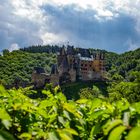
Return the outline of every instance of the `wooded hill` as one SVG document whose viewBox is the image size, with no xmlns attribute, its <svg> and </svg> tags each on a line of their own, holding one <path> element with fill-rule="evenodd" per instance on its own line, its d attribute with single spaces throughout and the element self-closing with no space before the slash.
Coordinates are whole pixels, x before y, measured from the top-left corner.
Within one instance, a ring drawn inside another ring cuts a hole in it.
<svg viewBox="0 0 140 140">
<path fill-rule="evenodd" d="M 51 45 L 47 45 L 45 46 L 33 46 L 26 48 L 22 48 L 22 49 L 11 52 L 7 50 L 3 50 L 3 55 L 0 56 L 0 83 L 8 87 L 12 87 L 13 86 L 18 82 L 22 86 L 30 85 L 31 83 L 31 74 L 35 66 L 44 67 L 46 71 L 46 72 L 50 72 L 50 68 L 53 63 L 56 63 L 56 55 L 58 51 L 59 53 L 60 47 L 56 45 L 55 46 Z M 116 79 L 124 79 L 129 81 L 131 77 L 131 74 L 135 71 L 140 71 L 140 49 L 133 51 L 126 52 L 122 54 L 117 54 L 112 52 L 108 52 L 104 50 L 98 50 L 90 49 L 90 51 L 101 51 L 105 53 L 105 60 L 106 66 L 107 76 L 109 80 Z"/>
<path fill-rule="evenodd" d="M 12 140 L 25 139 L 29 140 L 33 139 L 50 140 L 100 140 L 140 140 L 140 65 L 140 49 L 120 54 L 118 54 L 101 50 L 105 53 L 106 61 L 106 66 L 108 81 L 106 82 L 78 82 L 64 85 L 61 87 L 54 87 L 50 84 L 46 84 L 44 88 L 42 89 L 33 90 L 32 86 L 16 89 L 15 88 L 5 89 L 0 83 L 0 139 L 5 140 Z M 26 86 L 31 84 L 31 74 L 35 66 L 43 67 L 49 72 L 52 64 L 56 62 L 56 57 L 57 49 L 59 50 L 58 45 L 56 51 L 51 45 L 48 50 L 47 46 L 39 47 L 32 46 L 32 47 L 11 52 L 5 49 L 0 57 L 0 82 L 8 88 L 15 86 L 17 82 L 22 86 Z"/>
</svg>

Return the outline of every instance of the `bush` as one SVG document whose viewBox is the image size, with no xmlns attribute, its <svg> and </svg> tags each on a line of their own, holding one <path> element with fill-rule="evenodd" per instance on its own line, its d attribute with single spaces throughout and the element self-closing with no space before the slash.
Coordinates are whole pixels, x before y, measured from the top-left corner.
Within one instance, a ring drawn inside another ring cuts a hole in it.
<svg viewBox="0 0 140 140">
<path fill-rule="evenodd" d="M 140 139 L 139 131 L 140 131 L 139 123 L 140 119 L 140 102 L 135 103 L 131 104 L 125 99 L 110 103 L 101 99 L 93 98 L 95 99 L 82 99 L 75 101 L 67 101 L 66 97 L 61 93 L 59 86 L 53 89 L 43 90 L 42 94 L 48 95 L 43 99 L 31 99 L 25 95 L 33 92 L 28 88 L 15 90 L 17 89 L 5 90 L 1 85 L 0 88 L 0 123 L 0 138 L 7 140 L 21 139 L 22 140 L 26 139 L 28 140 L 32 139 L 55 140 L 55 139 L 60 140 L 96 140 L 100 139 L 117 140 L 136 140 Z"/>
</svg>

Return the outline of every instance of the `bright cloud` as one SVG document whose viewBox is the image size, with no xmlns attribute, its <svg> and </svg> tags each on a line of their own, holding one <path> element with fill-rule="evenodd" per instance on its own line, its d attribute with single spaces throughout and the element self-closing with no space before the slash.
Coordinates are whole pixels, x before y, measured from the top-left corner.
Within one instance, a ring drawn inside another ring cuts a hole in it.
<svg viewBox="0 0 140 140">
<path fill-rule="evenodd" d="M 102 0 L 37 0 L 1 0 L 0 9 L 0 42 L 1 46 L 0 51 L 5 48 L 17 49 L 19 46 L 26 47 L 30 45 L 39 44 L 57 44 L 69 41 L 75 45 L 83 47 L 91 47 L 105 49 L 118 52 L 122 52 L 140 46 L 140 13 L 139 9 L 140 5 L 140 0 Z"/>
<path fill-rule="evenodd" d="M 57 44 L 62 44 L 66 42 L 68 40 L 66 39 L 65 38 L 65 37 L 59 34 L 60 35 L 56 35 L 53 33 L 44 33 L 44 35 L 43 33 L 41 37 L 42 39 L 43 40 L 44 40 L 43 44 L 53 44 L 55 42 Z M 63 37 L 63 41 L 62 39 Z"/>
<path fill-rule="evenodd" d="M 18 44 L 14 43 L 13 45 L 12 43 L 9 49 L 10 53 L 11 52 L 14 50 L 19 50 L 19 48 L 20 48 Z"/>
</svg>

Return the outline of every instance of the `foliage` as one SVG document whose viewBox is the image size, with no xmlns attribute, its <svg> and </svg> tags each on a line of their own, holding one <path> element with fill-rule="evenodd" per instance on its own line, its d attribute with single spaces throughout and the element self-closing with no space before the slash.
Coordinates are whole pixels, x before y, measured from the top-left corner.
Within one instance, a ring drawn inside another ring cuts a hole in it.
<svg viewBox="0 0 140 140">
<path fill-rule="evenodd" d="M 29 88 L 21 89 L 15 90 L 17 89 L 5 90 L 1 85 L 0 88 L 0 138 L 5 140 L 24 139 L 31 140 L 29 139 L 56 140 L 96 140 L 100 139 L 117 140 L 136 140 L 140 139 L 139 131 L 140 129 L 140 102 L 130 104 L 126 99 L 122 99 L 118 101 L 111 103 L 102 99 L 96 99 L 98 98 L 90 99 L 82 99 L 75 101 L 68 101 L 61 91 L 59 87 L 53 89 L 41 91 L 44 94 L 48 96 L 43 99 L 30 99 L 26 94 L 32 92 Z M 47 87 L 48 89 L 51 87 Z"/>
<path fill-rule="evenodd" d="M 131 82 L 139 82 L 140 84 L 140 72 L 138 71 L 132 71 L 130 72 L 129 72 L 127 76 L 127 80 Z"/>
<path fill-rule="evenodd" d="M 109 86 L 108 88 L 109 96 L 109 100 L 111 101 L 120 100 L 121 98 L 125 98 L 130 102 L 136 102 L 140 101 L 140 83 L 138 82 L 122 82 L 118 83 L 112 83 L 110 88 Z"/>
<path fill-rule="evenodd" d="M 80 98 L 80 97 L 82 98 L 84 97 L 89 98 L 93 98 L 98 96 L 98 97 L 102 95 L 104 96 L 108 96 L 107 90 L 107 86 L 108 86 L 106 82 L 99 82 L 95 81 L 97 82 L 78 82 L 66 84 L 62 86 L 62 90 L 65 95 L 67 98 L 68 99 L 76 100 Z"/>
<path fill-rule="evenodd" d="M 8 49 L 4 49 L 3 52 L 3 54 L 4 56 L 9 54 L 9 50 Z"/>
<path fill-rule="evenodd" d="M 56 45 L 42 45 L 44 46 L 40 45 L 36 45 L 38 46 L 30 46 L 26 48 L 21 48 L 20 50 L 27 52 L 34 53 L 45 53 L 43 52 L 50 53 L 56 53 L 60 51 L 60 47 Z"/>
<path fill-rule="evenodd" d="M 112 79 L 111 77 L 112 81 L 119 82 L 123 81 L 124 79 L 122 76 L 117 73 L 116 72 L 113 76 L 112 74 Z"/>
<path fill-rule="evenodd" d="M 50 68 L 53 63 L 56 63 L 56 55 L 60 50 L 60 46 L 54 45 L 45 45 L 43 46 L 40 45 L 36 46 L 32 46 L 25 48 L 23 48 L 17 51 L 10 52 L 7 50 L 3 50 L 3 56 L 0 56 L 0 83 L 1 83 L 7 87 L 12 87 L 16 85 L 18 82 L 20 87 L 21 86 L 25 87 L 25 86 L 30 84 L 31 82 L 31 74 L 35 66 L 39 66 L 44 67 L 47 72 L 50 72 Z M 124 80 L 126 79 L 131 81 L 133 78 L 133 76 L 129 76 L 131 72 L 135 71 L 139 72 L 140 70 L 140 49 L 134 50 L 136 51 L 131 51 L 121 54 L 117 54 L 112 52 L 108 52 L 104 50 L 101 50 L 89 49 L 91 53 L 94 53 L 94 51 L 100 51 L 105 54 L 105 62 L 106 70 L 108 73 L 106 74 L 108 79 L 111 80 Z"/>
<path fill-rule="evenodd" d="M 94 84 L 93 88 L 88 88 L 90 87 L 80 89 L 79 95 L 82 100 L 82 98 L 91 99 L 104 97 L 100 95 L 102 95 L 102 94 L 101 90 L 96 86 Z"/>
<path fill-rule="evenodd" d="M 31 73 L 32 73 L 35 66 L 37 66 L 44 67 L 46 71 L 50 72 L 50 68 L 53 63 L 56 63 L 56 55 L 54 54 L 43 53 L 39 53 L 33 54 L 35 53 L 29 53 L 21 51 L 14 51 L 8 54 L 9 55 L 0 56 L 0 83 L 1 83 L 7 87 L 12 87 L 16 85 L 17 82 L 20 86 L 26 87 L 25 86 L 30 84 L 31 82 Z"/>
<path fill-rule="evenodd" d="M 106 68 L 108 72 L 112 75 L 116 74 L 117 73 L 119 75 L 124 76 L 122 77 L 127 78 L 127 75 L 131 72 L 136 71 L 140 71 L 140 49 L 136 49 L 138 50 L 126 52 L 122 54 L 118 55 L 114 53 L 108 53 L 107 51 L 106 56 L 106 67 L 108 68 Z"/>
</svg>

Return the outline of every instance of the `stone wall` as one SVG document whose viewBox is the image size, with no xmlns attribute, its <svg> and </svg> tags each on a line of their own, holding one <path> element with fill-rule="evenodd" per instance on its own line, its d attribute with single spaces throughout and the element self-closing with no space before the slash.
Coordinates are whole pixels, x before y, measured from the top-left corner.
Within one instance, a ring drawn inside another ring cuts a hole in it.
<svg viewBox="0 0 140 140">
<path fill-rule="evenodd" d="M 34 73 L 33 71 L 32 76 L 32 82 L 36 88 L 40 88 L 44 86 L 47 81 L 49 82 L 50 78 L 50 76 L 45 74 L 46 73 L 40 73 L 42 74 Z"/>
<path fill-rule="evenodd" d="M 71 78 L 71 82 L 75 82 L 76 80 L 76 70 L 72 69 L 69 71 L 69 73 Z"/>
<path fill-rule="evenodd" d="M 56 75 L 57 74 L 52 74 L 50 77 L 50 83 L 54 84 L 52 85 L 55 86 L 59 85 L 59 75 L 58 74 Z"/>
</svg>

